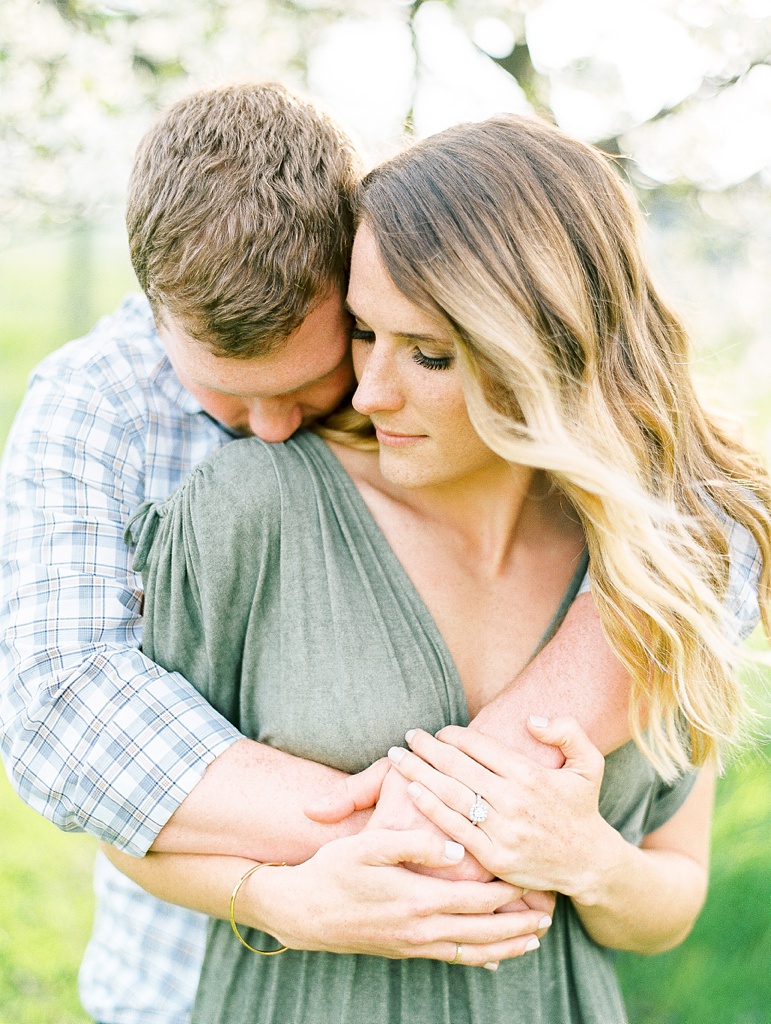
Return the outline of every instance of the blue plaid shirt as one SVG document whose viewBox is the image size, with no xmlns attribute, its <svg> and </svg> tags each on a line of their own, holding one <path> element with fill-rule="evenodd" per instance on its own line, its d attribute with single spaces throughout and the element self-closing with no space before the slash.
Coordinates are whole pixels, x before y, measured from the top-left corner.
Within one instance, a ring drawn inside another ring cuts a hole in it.
<svg viewBox="0 0 771 1024">
<path fill-rule="evenodd" d="M 65 831 L 86 831 L 134 855 L 142 855 L 204 772 L 204 768 L 240 736 L 179 675 L 163 671 L 141 655 L 141 581 L 132 570 L 122 530 L 141 501 L 165 499 L 211 451 L 232 438 L 179 383 L 164 353 L 145 299 L 134 295 L 87 336 L 51 355 L 36 371 L 10 437 L 3 462 L 0 534 L 2 639 L 0 645 L 0 738 L 8 776 L 23 799 Z M 94 930 L 80 974 L 82 1004 L 95 1018 L 110 1024 L 187 1024 L 205 944 L 205 917 L 154 900 L 98 855 L 95 874 L 97 906 Z M 746 635 L 757 621 L 758 550 L 746 530 L 731 526 L 732 568 L 728 605 L 738 635 Z"/>
<path fill-rule="evenodd" d="M 141 654 L 141 579 L 132 570 L 123 532 L 129 516 L 144 499 L 166 499 L 210 452 L 232 438 L 180 384 L 166 358 L 144 297 L 131 296 L 86 337 L 55 352 L 36 370 L 6 446 L 2 471 L 0 521 L 1 638 L 0 731 L 3 759 L 11 782 L 25 801 L 65 831 L 85 831 L 135 856 L 144 854 L 175 809 L 198 782 L 208 764 L 240 737 L 238 731 L 218 715 L 181 676 L 161 670 Z M 97 910 L 94 933 L 81 970 L 81 999 L 89 1013 L 108 1024 L 182 1024 L 188 1020 L 205 941 L 205 918 L 151 898 L 98 856 L 96 875 Z"/>
</svg>

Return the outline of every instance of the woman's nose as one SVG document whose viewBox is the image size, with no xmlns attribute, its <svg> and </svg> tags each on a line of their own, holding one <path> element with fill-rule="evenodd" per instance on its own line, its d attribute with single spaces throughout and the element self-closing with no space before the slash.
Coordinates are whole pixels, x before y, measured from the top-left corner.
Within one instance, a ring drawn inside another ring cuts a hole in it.
<svg viewBox="0 0 771 1024">
<path fill-rule="evenodd" d="M 376 344 L 368 348 L 365 356 L 355 359 L 355 368 L 358 379 L 358 385 L 351 401 L 355 409 L 366 416 L 382 411 L 393 411 L 402 407 L 404 399 L 394 358 L 388 350 Z"/>
</svg>

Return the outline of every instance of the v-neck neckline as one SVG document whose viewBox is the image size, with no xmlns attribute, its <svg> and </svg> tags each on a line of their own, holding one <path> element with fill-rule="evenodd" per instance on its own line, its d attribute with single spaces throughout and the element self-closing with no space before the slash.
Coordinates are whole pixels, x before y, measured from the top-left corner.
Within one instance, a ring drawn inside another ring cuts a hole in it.
<svg viewBox="0 0 771 1024">
<path fill-rule="evenodd" d="M 392 571 L 396 572 L 412 604 L 420 615 L 422 624 L 439 654 L 465 713 L 466 722 L 470 720 L 466 691 L 454 660 L 445 639 L 427 605 L 378 523 L 351 476 L 330 447 L 321 437 L 309 431 L 305 436 L 321 451 L 324 461 L 331 469 L 359 514 L 360 520 L 378 552 L 378 558 L 381 562 L 390 562 Z M 584 548 L 575 571 L 550 622 L 522 670 L 529 665 L 556 633 L 579 589 L 588 568 L 588 550 Z"/>
</svg>

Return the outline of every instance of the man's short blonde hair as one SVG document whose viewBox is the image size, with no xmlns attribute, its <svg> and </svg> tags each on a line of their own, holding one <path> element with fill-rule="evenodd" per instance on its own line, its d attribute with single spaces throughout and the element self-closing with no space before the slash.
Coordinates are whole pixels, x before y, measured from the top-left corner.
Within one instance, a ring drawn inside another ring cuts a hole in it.
<svg viewBox="0 0 771 1024">
<path fill-rule="evenodd" d="M 277 83 L 249 83 L 198 91 L 176 103 L 162 115 L 140 142 L 129 184 L 127 210 L 128 236 L 133 267 L 158 319 L 168 313 L 185 331 L 223 355 L 247 358 L 277 349 L 319 300 L 346 282 L 353 232 L 352 199 L 359 176 L 359 161 L 351 142 L 326 114 Z"/>
</svg>

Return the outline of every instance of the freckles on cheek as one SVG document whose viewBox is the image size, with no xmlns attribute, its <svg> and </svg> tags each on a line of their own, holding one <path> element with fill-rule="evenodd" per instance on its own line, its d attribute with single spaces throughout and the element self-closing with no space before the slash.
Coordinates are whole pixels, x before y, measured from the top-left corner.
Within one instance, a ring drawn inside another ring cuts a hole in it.
<svg viewBox="0 0 771 1024">
<path fill-rule="evenodd" d="M 448 427 L 448 435 L 455 443 L 458 450 L 465 450 L 471 447 L 479 447 L 483 444 L 469 418 L 465 400 L 459 399 L 451 404 L 445 407 L 444 417 Z"/>
</svg>

